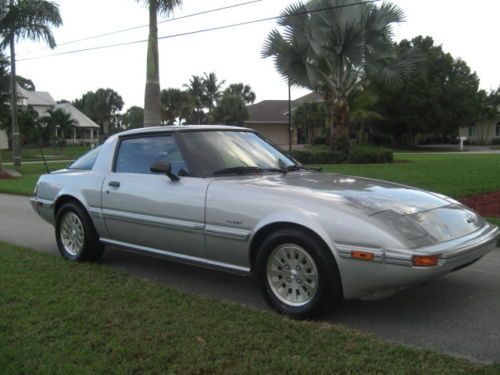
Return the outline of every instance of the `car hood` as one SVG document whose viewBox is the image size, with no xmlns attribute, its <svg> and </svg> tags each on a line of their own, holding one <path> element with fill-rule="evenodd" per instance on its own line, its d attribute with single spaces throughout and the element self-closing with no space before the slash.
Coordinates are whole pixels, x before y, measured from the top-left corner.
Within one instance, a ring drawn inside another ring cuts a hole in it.
<svg viewBox="0 0 500 375">
<path fill-rule="evenodd" d="M 272 175 L 240 181 L 244 184 L 281 190 L 280 194 L 294 193 L 305 202 L 308 198 L 321 201 L 324 205 L 333 205 L 364 213 L 401 235 L 416 247 L 426 246 L 435 243 L 445 241 L 464 236 L 475 231 L 484 225 L 484 219 L 454 200 L 439 194 L 429 192 L 399 184 L 372 179 L 335 174 L 312 172 L 301 172 L 282 175 Z"/>
<path fill-rule="evenodd" d="M 304 172 L 302 173 L 289 173 L 285 175 L 271 175 L 259 178 L 243 179 L 239 182 L 249 185 L 271 188 L 298 193 L 307 197 L 340 203 L 365 212 L 370 216 L 385 211 L 392 211 L 404 215 L 410 215 L 449 205 L 454 202 L 442 196 L 399 184 L 365 178 L 334 174 L 314 172 Z"/>
</svg>

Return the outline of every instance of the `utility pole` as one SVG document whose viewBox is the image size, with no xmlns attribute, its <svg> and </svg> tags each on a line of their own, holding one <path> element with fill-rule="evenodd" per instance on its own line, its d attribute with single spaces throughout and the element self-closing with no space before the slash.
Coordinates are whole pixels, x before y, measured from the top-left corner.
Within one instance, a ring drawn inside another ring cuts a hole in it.
<svg viewBox="0 0 500 375">
<path fill-rule="evenodd" d="M 289 152 L 291 155 L 292 149 L 292 138 L 293 134 L 292 127 L 292 110 L 291 91 L 291 86 L 290 79 L 288 79 L 288 121 L 289 141 Z"/>
<path fill-rule="evenodd" d="M 13 161 L 15 166 L 20 166 L 21 164 L 20 136 L 20 133 L 17 115 L 17 103 L 16 76 L 15 53 L 15 39 L 12 33 L 10 40 L 10 45 L 11 73 L 11 106 L 12 128 L 12 147 Z M 12 0 L 11 5 L 12 7 Z"/>
</svg>

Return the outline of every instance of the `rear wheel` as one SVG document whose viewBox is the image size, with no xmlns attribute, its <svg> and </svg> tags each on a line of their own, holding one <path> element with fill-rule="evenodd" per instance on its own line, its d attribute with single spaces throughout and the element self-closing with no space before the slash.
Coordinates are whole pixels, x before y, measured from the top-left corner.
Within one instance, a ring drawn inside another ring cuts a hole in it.
<svg viewBox="0 0 500 375">
<path fill-rule="evenodd" d="M 96 261 L 100 259 L 104 251 L 104 245 L 98 240 L 98 236 L 91 220 L 86 211 L 79 205 L 73 202 L 68 202 L 63 205 L 56 214 L 56 238 L 59 251 L 63 257 L 71 260 L 82 261 Z"/>
<path fill-rule="evenodd" d="M 333 256 L 321 241 L 308 233 L 295 229 L 283 229 L 273 233 L 264 240 L 258 251 L 255 268 L 264 298 L 272 308 L 281 313 L 299 319 L 315 317 L 329 305 L 337 303 L 341 297 L 341 286 L 337 267 Z"/>
</svg>

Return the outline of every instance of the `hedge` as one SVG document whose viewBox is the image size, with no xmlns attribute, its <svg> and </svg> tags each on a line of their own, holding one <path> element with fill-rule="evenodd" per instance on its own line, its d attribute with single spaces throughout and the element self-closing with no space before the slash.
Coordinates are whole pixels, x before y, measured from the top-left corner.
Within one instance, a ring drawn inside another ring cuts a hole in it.
<svg viewBox="0 0 500 375">
<path fill-rule="evenodd" d="M 380 148 L 378 149 L 354 149 L 348 154 L 334 151 L 330 152 L 315 152 L 299 150 L 293 150 L 291 156 L 303 164 L 328 164 L 351 163 L 356 164 L 379 163 L 389 163 L 393 161 L 393 155 L 392 150 Z"/>
</svg>

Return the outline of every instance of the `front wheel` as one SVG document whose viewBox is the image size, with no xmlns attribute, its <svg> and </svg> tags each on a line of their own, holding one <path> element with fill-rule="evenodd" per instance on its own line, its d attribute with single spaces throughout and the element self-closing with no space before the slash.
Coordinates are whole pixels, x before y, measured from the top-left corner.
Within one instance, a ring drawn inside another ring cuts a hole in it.
<svg viewBox="0 0 500 375">
<path fill-rule="evenodd" d="M 270 306 L 277 311 L 294 318 L 302 319 L 315 317 L 329 305 L 337 303 L 341 297 L 341 289 L 339 273 L 333 256 L 321 241 L 306 232 L 294 229 L 284 229 L 273 233 L 264 240 L 258 251 L 255 268 L 257 277 L 264 297 Z"/>
<path fill-rule="evenodd" d="M 72 202 L 68 202 L 61 207 L 56 216 L 56 224 L 55 228 L 56 234 L 56 238 L 59 251 L 63 257 L 71 260 L 82 261 L 96 261 L 100 259 L 104 251 L 104 245 L 98 240 L 98 236 L 90 218 L 84 209 L 77 204 Z"/>
</svg>

